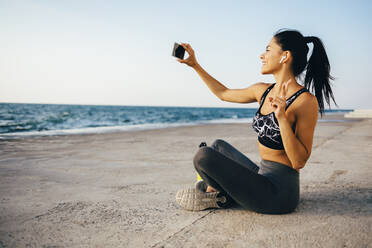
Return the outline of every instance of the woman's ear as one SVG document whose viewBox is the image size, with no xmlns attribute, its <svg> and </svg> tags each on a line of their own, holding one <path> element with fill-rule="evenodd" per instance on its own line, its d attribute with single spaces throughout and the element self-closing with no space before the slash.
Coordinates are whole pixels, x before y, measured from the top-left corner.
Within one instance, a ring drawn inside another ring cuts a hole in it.
<svg viewBox="0 0 372 248">
<path fill-rule="evenodd" d="M 290 57 L 291 59 L 291 55 L 290 51 L 284 51 L 281 58 L 280 63 L 287 62 Z"/>
<path fill-rule="evenodd" d="M 290 51 L 285 51 L 286 59 L 287 57 L 286 61 L 288 61 L 292 59 L 292 55 Z"/>
</svg>

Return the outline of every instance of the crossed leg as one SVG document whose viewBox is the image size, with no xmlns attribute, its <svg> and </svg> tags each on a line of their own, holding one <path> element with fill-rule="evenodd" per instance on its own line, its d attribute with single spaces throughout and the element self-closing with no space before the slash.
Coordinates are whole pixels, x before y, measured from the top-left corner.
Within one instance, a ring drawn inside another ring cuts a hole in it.
<svg viewBox="0 0 372 248">
<path fill-rule="evenodd" d="M 275 190 L 271 182 L 265 177 L 257 173 L 259 167 L 228 143 L 222 140 L 216 140 L 211 147 L 201 147 L 195 156 L 193 161 L 196 170 L 206 183 L 218 191 L 227 196 L 239 204 L 249 209 L 256 210 L 267 204 L 267 201 Z"/>
</svg>

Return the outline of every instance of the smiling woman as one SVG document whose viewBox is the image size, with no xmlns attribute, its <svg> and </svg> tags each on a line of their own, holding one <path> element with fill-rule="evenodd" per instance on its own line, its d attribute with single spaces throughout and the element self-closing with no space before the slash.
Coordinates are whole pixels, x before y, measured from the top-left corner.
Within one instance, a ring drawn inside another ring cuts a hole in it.
<svg viewBox="0 0 372 248">
<path fill-rule="evenodd" d="M 311 154 L 314 132 L 318 117 L 318 112 L 324 113 L 324 98 L 329 106 L 331 97 L 335 102 L 329 79 L 333 79 L 330 75 L 330 66 L 323 44 L 319 38 L 313 36 L 305 37 L 297 30 L 278 30 L 266 47 L 266 51 L 260 56 L 262 63 L 261 74 L 273 74 L 276 82 L 272 84 L 261 82 L 253 84 L 244 89 L 229 89 L 211 76 L 197 63 L 194 51 L 189 44 L 180 43 L 190 55 L 187 59 L 178 61 L 192 67 L 215 95 L 224 101 L 240 103 L 260 102 L 260 106 L 253 119 L 252 127 L 258 134 L 258 147 L 262 161 L 258 166 L 226 141 L 218 139 L 210 147 L 202 143 L 193 161 L 196 170 L 202 179 L 194 188 L 177 191 L 176 200 L 186 210 L 201 210 L 209 208 L 226 208 L 236 203 L 248 209 L 262 213 L 277 214 L 293 212 L 299 203 L 299 172 L 305 165 Z M 309 41 L 314 44 L 312 55 L 307 62 L 308 45 Z M 306 74 L 303 85 L 297 82 L 297 78 L 306 68 Z"/>
</svg>

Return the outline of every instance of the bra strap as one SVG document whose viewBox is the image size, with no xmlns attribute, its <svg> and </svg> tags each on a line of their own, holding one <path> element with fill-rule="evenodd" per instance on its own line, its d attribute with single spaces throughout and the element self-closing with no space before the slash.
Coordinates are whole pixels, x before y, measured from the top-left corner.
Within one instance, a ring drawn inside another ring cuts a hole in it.
<svg viewBox="0 0 372 248">
<path fill-rule="evenodd" d="M 303 88 L 298 91 L 288 99 L 287 99 L 286 103 L 286 107 L 285 109 L 286 111 L 288 107 L 294 102 L 297 97 L 303 93 L 309 91 L 305 88 Z"/>
<path fill-rule="evenodd" d="M 260 105 L 262 105 L 265 100 L 266 97 L 270 90 L 274 87 L 275 83 L 273 84 L 266 89 L 261 98 L 261 102 Z"/>
</svg>

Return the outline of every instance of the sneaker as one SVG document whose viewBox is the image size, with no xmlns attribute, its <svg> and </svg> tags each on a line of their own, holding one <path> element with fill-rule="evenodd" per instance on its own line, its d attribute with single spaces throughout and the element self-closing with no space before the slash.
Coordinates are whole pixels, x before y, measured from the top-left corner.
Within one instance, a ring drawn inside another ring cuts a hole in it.
<svg viewBox="0 0 372 248">
<path fill-rule="evenodd" d="M 196 182 L 196 187 L 187 189 L 179 190 L 176 195 L 176 201 L 180 206 L 186 210 L 195 211 L 199 211 L 204 210 L 210 208 L 221 208 L 221 204 L 226 203 L 227 200 L 225 196 L 222 195 L 218 192 L 205 192 L 206 188 L 206 184 L 202 181 Z"/>
</svg>

